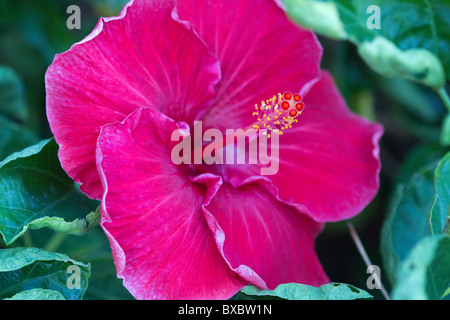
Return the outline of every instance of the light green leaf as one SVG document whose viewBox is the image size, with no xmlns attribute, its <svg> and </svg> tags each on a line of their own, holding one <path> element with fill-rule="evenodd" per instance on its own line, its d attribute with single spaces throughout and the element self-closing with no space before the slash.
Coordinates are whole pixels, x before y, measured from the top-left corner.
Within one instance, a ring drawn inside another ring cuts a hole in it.
<svg viewBox="0 0 450 320">
<path fill-rule="evenodd" d="M 359 47 L 360 52 L 368 63 L 377 71 L 389 76 L 401 76 L 434 87 L 443 87 L 445 78 L 450 80 L 450 0 L 433 1 L 429 0 L 418 1 L 414 0 L 283 0 L 290 16 L 294 21 L 323 35 L 337 39 L 348 39 Z M 377 12 L 372 10 L 373 6 L 379 7 L 380 29 L 374 28 L 371 24 L 373 18 L 377 18 Z M 321 22 L 309 23 L 308 16 L 311 12 L 327 12 L 316 18 Z M 334 28 L 338 31 L 336 36 L 330 30 Z M 327 24 L 327 28 L 323 28 L 321 24 Z M 308 10 L 302 10 L 305 6 Z"/>
<path fill-rule="evenodd" d="M 96 226 L 100 225 L 101 218 L 101 214 L 100 207 L 99 205 L 95 211 L 93 211 L 86 216 L 86 221 L 88 225 L 87 229 L 86 229 L 87 231 Z"/>
<path fill-rule="evenodd" d="M 407 300 L 436 300 L 444 297 L 450 286 L 450 238 L 442 236 L 430 236 L 423 239 L 414 247 L 400 266 L 397 275 L 398 280 L 396 285 L 393 289 L 392 296 L 393 299 Z"/>
<path fill-rule="evenodd" d="M 271 300 L 275 299 L 294 300 L 364 300 L 373 299 L 373 297 L 365 291 L 357 288 L 351 285 L 339 283 L 332 283 L 323 285 L 319 288 L 302 284 L 292 283 L 287 284 L 282 284 L 273 290 L 261 290 L 253 286 L 248 286 L 242 289 L 240 292 L 250 298 L 255 299 Z"/>
<path fill-rule="evenodd" d="M 429 51 L 424 49 L 411 49 L 402 51 L 392 42 L 382 37 L 377 36 L 371 41 L 367 41 L 360 44 L 357 51 L 370 67 L 386 77 L 402 77 L 409 80 L 418 82 L 431 87 L 442 87 L 445 83 L 445 75 L 441 63 L 437 57 Z"/>
<path fill-rule="evenodd" d="M 90 275 L 90 265 L 86 265 L 71 259 L 67 256 L 62 254 L 49 252 L 36 248 L 15 248 L 0 250 L 0 299 L 11 298 L 23 291 L 28 291 L 34 289 L 45 289 L 59 292 L 66 300 L 81 300 L 88 286 L 88 279 Z M 76 273 L 70 272 L 70 268 L 76 268 L 78 271 L 79 280 L 72 282 L 70 278 Z"/>
<path fill-rule="evenodd" d="M 11 298 L 4 299 L 7 300 L 65 300 L 64 296 L 60 293 L 56 291 L 44 289 L 31 289 L 31 290 L 20 292 L 15 295 Z"/>
<path fill-rule="evenodd" d="M 335 39 L 342 40 L 348 38 L 343 24 L 339 17 L 339 14 L 335 3 L 331 2 L 303 1 L 305 0 L 285 0 L 284 2 L 288 12 L 294 21 L 307 28 L 312 29 L 319 34 Z"/>
<path fill-rule="evenodd" d="M 72 181 L 61 168 L 57 155 L 58 146 L 52 139 L 43 141 L 20 152 L 14 153 L 0 163 L 0 200 L 0 231 L 6 244 L 9 245 L 29 229 L 49 228 L 57 232 L 62 232 L 70 234 L 83 235 L 88 227 L 86 219 L 86 215 L 98 208 L 98 202 L 89 199 L 81 193 Z"/>
</svg>

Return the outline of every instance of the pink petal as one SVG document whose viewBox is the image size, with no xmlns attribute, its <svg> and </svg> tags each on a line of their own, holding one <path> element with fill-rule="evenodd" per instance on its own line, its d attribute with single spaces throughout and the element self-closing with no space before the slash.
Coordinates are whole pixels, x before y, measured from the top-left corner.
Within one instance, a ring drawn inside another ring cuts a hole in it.
<svg viewBox="0 0 450 320">
<path fill-rule="evenodd" d="M 219 64 L 200 39 L 183 25 L 173 20 L 171 16 L 175 1 L 131 1 L 117 18 L 101 18 L 98 25 L 87 38 L 73 46 L 69 51 L 56 56 L 46 75 L 47 101 L 47 113 L 52 131 L 60 147 L 60 157 L 63 167 L 75 181 L 82 184 L 81 189 L 91 197 L 99 199 L 102 193 L 100 181 L 95 166 L 95 147 L 100 128 L 106 124 L 122 120 L 137 108 L 144 107 L 156 108 L 176 120 L 193 121 L 210 101 L 214 94 L 213 87 L 220 78 Z"/>
<path fill-rule="evenodd" d="M 236 189 L 227 183 L 223 184 L 206 208 L 206 212 L 213 216 L 219 227 L 212 229 L 221 252 L 232 268 L 243 278 L 262 289 L 273 289 L 280 284 L 293 282 L 317 286 L 330 282 L 322 268 L 314 249 L 314 238 L 321 230 L 321 224 L 315 222 L 295 209 L 278 201 L 262 185 L 264 181 L 261 180 L 250 184 L 246 184 Z"/>
<path fill-rule="evenodd" d="M 279 190 L 278 198 L 284 202 L 292 204 L 318 222 L 337 221 L 350 218 L 360 213 L 375 196 L 379 187 L 379 173 L 381 168 L 378 143 L 383 131 L 381 125 L 372 123 L 350 112 L 329 73 L 324 73 L 320 81 L 304 97 L 305 109 L 298 119 L 300 121 L 280 136 L 279 169 L 277 174 L 265 177 Z M 251 181 L 260 174 L 260 167 L 256 165 L 227 165 L 224 176 L 235 186 Z"/>
<path fill-rule="evenodd" d="M 218 94 L 216 100 L 203 116 L 204 128 L 232 129 L 237 128 L 244 128 L 254 122 L 252 115 L 254 106 L 278 93 L 284 93 L 285 91 L 298 92 L 319 76 L 322 49 L 314 34 L 299 28 L 291 23 L 283 12 L 273 0 L 179 0 L 177 6 L 179 19 L 189 21 L 221 63 L 222 79 L 217 88 Z"/>
<path fill-rule="evenodd" d="M 203 204 L 207 204 L 218 188 L 220 178 L 210 175 L 197 178 L 206 185 L 206 193 L 204 185 L 192 183 L 183 167 L 174 165 L 170 156 L 173 143 L 170 140 L 172 132 L 178 128 L 175 122 L 153 109 L 138 109 L 123 122 L 108 125 L 103 128 L 98 141 L 97 162 L 105 190 L 102 205 L 102 220 L 101 224 L 110 240 L 119 277 L 124 279 L 124 286 L 138 299 L 225 299 L 229 298 L 246 284 L 228 266 L 218 251 L 215 241 L 201 209 Z"/>
</svg>

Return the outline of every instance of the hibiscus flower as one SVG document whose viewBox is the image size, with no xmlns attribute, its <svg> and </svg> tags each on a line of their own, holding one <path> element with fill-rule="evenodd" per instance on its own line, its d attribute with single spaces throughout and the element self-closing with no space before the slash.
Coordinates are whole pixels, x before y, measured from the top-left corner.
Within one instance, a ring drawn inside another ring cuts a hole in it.
<svg viewBox="0 0 450 320">
<path fill-rule="evenodd" d="M 380 168 L 378 142 L 383 128 L 350 112 L 329 74 L 320 70 L 321 47 L 315 35 L 292 24 L 278 4 L 272 0 L 136 0 L 128 3 L 118 17 L 102 18 L 90 35 L 66 52 L 56 56 L 46 75 L 47 113 L 52 131 L 60 147 L 59 156 L 63 167 L 89 197 L 101 200 L 101 224 L 110 242 L 119 278 L 123 278 L 125 287 L 138 299 L 227 299 L 249 283 L 264 289 L 273 289 L 281 283 L 294 282 L 317 286 L 329 282 L 315 251 L 314 243 L 325 222 L 347 219 L 356 215 L 374 198 L 379 186 L 378 176 Z M 254 105 L 275 95 L 289 91 L 303 96 L 304 110 L 292 127 L 279 137 L 279 173 L 269 176 L 260 176 L 260 165 L 176 165 L 171 158 L 171 151 L 176 143 L 170 139 L 174 130 L 192 131 L 194 121 L 202 121 L 203 129 L 214 128 L 220 130 L 246 128 L 255 124 Z"/>
</svg>

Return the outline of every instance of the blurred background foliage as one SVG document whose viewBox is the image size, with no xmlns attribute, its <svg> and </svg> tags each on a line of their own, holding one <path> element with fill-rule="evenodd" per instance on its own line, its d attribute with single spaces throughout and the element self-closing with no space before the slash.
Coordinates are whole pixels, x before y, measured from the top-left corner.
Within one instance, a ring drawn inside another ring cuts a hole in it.
<svg viewBox="0 0 450 320">
<path fill-rule="evenodd" d="M 407 181 L 415 172 L 443 156 L 446 150 L 439 145 L 441 125 L 446 110 L 436 93 L 430 89 L 402 79 L 389 79 L 375 73 L 362 61 L 353 44 L 343 41 L 335 41 L 319 37 L 324 48 L 323 67 L 333 74 L 342 93 L 351 109 L 355 112 L 384 125 L 385 133 L 381 141 L 381 157 L 382 161 L 381 184 L 379 194 L 363 213 L 352 220 L 373 263 L 382 267 L 382 283 L 389 288 L 389 284 L 383 270 L 380 252 L 380 232 L 396 183 Z M 81 40 L 92 30 L 101 16 L 117 15 L 127 0 L 0 0 L 0 76 L 7 79 L 0 88 L 0 161 L 8 155 L 40 140 L 52 136 L 46 119 L 44 75 L 55 54 L 68 50 L 72 44 Z M 116 277 L 108 242 L 100 228 L 96 228 L 81 237 L 56 234 L 49 230 L 28 231 L 26 235 L 17 241 L 13 246 L 37 246 L 51 251 L 56 250 L 82 262 L 91 262 L 93 269 L 85 299 L 127 299 L 131 297 Z M 367 273 L 366 268 L 349 234 L 345 221 L 327 225 L 317 241 L 317 250 L 326 271 L 332 281 L 352 284 L 366 290 Z M 81 30 L 69 30 L 66 26 L 67 14 L 65 9 L 74 3 L 81 8 Z M 14 107 L 9 109 L 1 103 L 11 94 L 14 95 Z M 367 290 L 377 299 L 382 297 L 378 290 Z M 8 85 L 21 88 L 12 93 Z"/>
</svg>

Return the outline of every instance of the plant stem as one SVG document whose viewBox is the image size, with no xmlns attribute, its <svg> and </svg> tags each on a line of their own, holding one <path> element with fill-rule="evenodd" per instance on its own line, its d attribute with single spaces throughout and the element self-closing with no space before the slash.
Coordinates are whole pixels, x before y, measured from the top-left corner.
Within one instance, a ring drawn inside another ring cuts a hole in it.
<svg viewBox="0 0 450 320">
<path fill-rule="evenodd" d="M 55 233 L 50 239 L 47 243 L 44 248 L 44 250 L 52 252 L 57 250 L 67 237 L 67 234 L 63 233 Z"/>
<path fill-rule="evenodd" d="M 25 247 L 33 247 L 33 243 L 30 232 L 28 231 L 27 230 L 23 236 L 24 244 Z"/>
<path fill-rule="evenodd" d="M 353 225 L 354 224 L 348 223 L 347 225 L 351 236 L 357 248 L 367 267 L 371 266 L 373 265 L 369 258 L 365 249 Z M 388 294 L 381 281 L 378 274 L 374 272 L 373 276 L 376 278 L 376 282 L 380 284 L 380 289 L 382 293 L 386 300 L 390 300 L 389 294 Z"/>
<path fill-rule="evenodd" d="M 450 112 L 450 98 L 447 93 L 444 87 L 439 87 L 441 88 L 437 88 L 436 91 L 444 104 L 449 112 Z"/>
<path fill-rule="evenodd" d="M 442 232 L 442 233 L 450 236 L 450 218 L 446 220 L 448 221 L 447 222 Z"/>
</svg>

